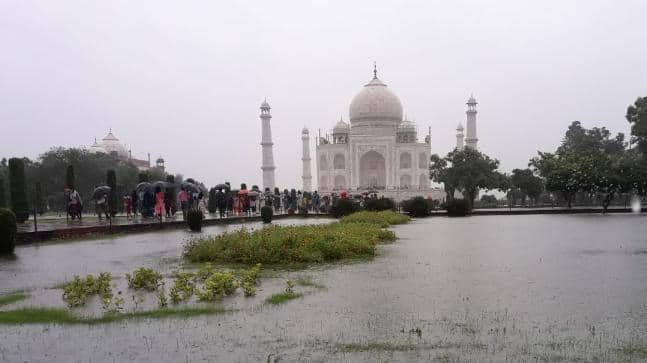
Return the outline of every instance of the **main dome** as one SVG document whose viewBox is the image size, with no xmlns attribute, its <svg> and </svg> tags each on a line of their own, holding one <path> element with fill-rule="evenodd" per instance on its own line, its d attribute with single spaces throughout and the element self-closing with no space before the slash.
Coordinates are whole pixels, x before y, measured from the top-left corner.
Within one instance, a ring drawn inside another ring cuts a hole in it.
<svg viewBox="0 0 647 363">
<path fill-rule="evenodd" d="M 402 105 L 398 97 L 379 79 L 375 76 L 353 99 L 350 104 L 349 113 L 351 124 L 366 124 L 368 127 L 371 123 L 376 125 L 393 122 L 397 125 L 402 121 L 403 111 Z"/>
</svg>

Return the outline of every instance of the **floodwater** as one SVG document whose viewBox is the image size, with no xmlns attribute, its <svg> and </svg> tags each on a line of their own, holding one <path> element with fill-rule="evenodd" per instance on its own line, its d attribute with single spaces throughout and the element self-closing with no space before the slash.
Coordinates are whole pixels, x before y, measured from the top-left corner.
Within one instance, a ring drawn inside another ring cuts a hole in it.
<svg viewBox="0 0 647 363">
<path fill-rule="evenodd" d="M 0 360 L 40 362 L 150 361 L 155 362 L 214 361 L 223 362 L 272 361 L 411 361 L 472 362 L 647 361 L 647 215 L 536 215 L 532 216 L 475 216 L 467 218 L 426 218 L 393 228 L 400 240 L 379 247 L 380 255 L 371 261 L 325 265 L 301 271 L 283 272 L 279 276 L 262 280 L 257 297 L 245 298 L 240 295 L 224 299 L 222 304 L 236 308 L 236 312 L 201 317 L 130 321 L 95 326 L 0 326 Z M 118 276 L 144 264 L 168 272 L 181 265 L 181 245 L 188 232 L 172 231 L 71 243 L 19 247 L 16 260 L 0 260 L 0 292 L 33 287 L 35 295 L 75 274 L 94 273 L 107 270 Z M 309 277 L 327 288 L 297 287 L 305 296 L 277 306 L 263 304 L 264 297 L 282 290 L 286 278 Z M 215 233 L 231 227 L 215 227 L 206 228 L 205 233 Z"/>
</svg>

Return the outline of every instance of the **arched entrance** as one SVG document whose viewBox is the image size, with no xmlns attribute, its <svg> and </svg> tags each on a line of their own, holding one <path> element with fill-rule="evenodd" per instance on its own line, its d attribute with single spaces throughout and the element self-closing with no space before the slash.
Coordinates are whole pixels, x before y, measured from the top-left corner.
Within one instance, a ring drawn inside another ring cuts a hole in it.
<svg viewBox="0 0 647 363">
<path fill-rule="evenodd" d="M 367 188 L 384 189 L 386 186 L 386 172 L 385 159 L 382 155 L 375 151 L 369 151 L 360 158 L 360 164 L 359 183 L 361 188 Z"/>
</svg>

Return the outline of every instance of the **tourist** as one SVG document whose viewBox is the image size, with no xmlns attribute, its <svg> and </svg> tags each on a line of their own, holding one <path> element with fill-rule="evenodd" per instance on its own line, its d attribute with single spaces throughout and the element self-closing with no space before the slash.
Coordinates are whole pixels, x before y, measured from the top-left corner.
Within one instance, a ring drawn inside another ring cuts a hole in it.
<svg viewBox="0 0 647 363">
<path fill-rule="evenodd" d="M 182 211 L 183 219 L 186 221 L 189 204 L 189 195 L 185 188 L 181 188 L 180 192 L 178 194 L 178 200 L 179 200 Z"/>
<path fill-rule="evenodd" d="M 202 211 L 203 219 L 208 214 L 207 199 L 208 198 L 204 198 L 204 193 L 200 192 L 195 196 L 196 200 L 195 203 L 196 203 L 198 210 Z"/>
<path fill-rule="evenodd" d="M 172 203 L 173 205 L 171 188 L 166 188 L 165 190 L 164 197 L 164 201 L 166 216 L 166 218 L 171 218 L 174 213 L 174 211 L 172 211 Z"/>
<path fill-rule="evenodd" d="M 133 215 L 133 219 L 136 218 L 137 214 L 138 206 L 139 206 L 138 195 L 135 189 L 131 193 L 130 198 L 131 196 L 131 202 Z"/>
<path fill-rule="evenodd" d="M 65 188 L 65 192 L 67 196 L 67 205 L 68 213 L 72 219 L 76 218 L 81 219 L 82 211 L 82 200 L 80 194 L 73 188 Z"/>
<path fill-rule="evenodd" d="M 226 204 L 227 216 L 233 214 L 234 204 L 234 196 L 233 192 L 229 189 L 227 189 L 225 195 L 226 200 Z"/>
<path fill-rule="evenodd" d="M 320 209 L 321 198 L 317 191 L 315 190 L 313 194 L 313 211 L 317 213 L 319 213 Z"/>
<path fill-rule="evenodd" d="M 283 194 L 283 199 L 282 204 L 283 202 L 283 207 L 284 213 L 288 214 L 287 213 L 291 206 L 291 199 L 289 193 L 287 189 L 284 189 Z"/>
<path fill-rule="evenodd" d="M 225 217 L 226 210 L 227 208 L 227 203 L 226 196 L 222 189 L 218 189 L 215 195 L 216 201 L 216 207 L 218 211 L 219 215 L 221 219 Z"/>
<path fill-rule="evenodd" d="M 162 218 L 162 217 L 165 212 L 165 194 L 162 190 L 158 185 L 155 189 L 155 200 L 154 215 L 159 218 L 161 222 Z"/>
<path fill-rule="evenodd" d="M 110 220 L 110 216 L 107 209 L 107 194 L 103 194 L 97 198 L 95 202 L 95 210 L 98 215 L 99 221 L 102 221 L 102 215 L 105 214 L 106 220 Z"/>
<path fill-rule="evenodd" d="M 128 220 L 129 219 L 131 218 L 132 210 L 132 199 L 130 195 L 127 194 L 123 196 L 123 206 L 124 212 L 126 215 Z"/>
</svg>

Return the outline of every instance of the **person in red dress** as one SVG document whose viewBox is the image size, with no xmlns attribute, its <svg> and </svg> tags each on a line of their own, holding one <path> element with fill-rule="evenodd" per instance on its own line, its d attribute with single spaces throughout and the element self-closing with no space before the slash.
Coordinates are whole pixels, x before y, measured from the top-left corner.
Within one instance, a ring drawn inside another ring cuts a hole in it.
<svg viewBox="0 0 647 363">
<path fill-rule="evenodd" d="M 163 214 L 165 213 L 165 194 L 161 189 L 160 187 L 156 187 L 155 192 L 155 206 L 154 210 L 155 216 L 159 217 L 161 219 Z"/>
</svg>

